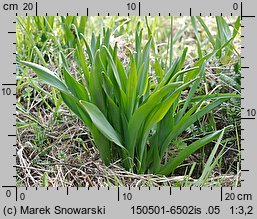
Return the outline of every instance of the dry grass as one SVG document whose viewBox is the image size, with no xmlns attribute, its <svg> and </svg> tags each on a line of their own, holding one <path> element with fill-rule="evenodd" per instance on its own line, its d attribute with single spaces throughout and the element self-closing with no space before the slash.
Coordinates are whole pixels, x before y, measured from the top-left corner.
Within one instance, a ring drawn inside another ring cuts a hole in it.
<svg viewBox="0 0 257 219">
<path fill-rule="evenodd" d="M 33 123 L 29 126 L 18 130 L 17 145 L 17 186 L 34 187 L 38 186 L 63 187 L 71 186 L 72 187 L 96 187 L 119 186 L 128 186 L 132 187 L 147 186 L 193 186 L 197 180 L 186 175 L 182 176 L 161 177 L 150 174 L 139 175 L 128 172 L 119 166 L 118 162 L 113 164 L 108 167 L 100 160 L 99 153 L 95 148 L 91 139 L 82 123 L 78 120 L 74 119 L 66 109 L 61 109 L 62 118 L 58 123 L 53 125 L 55 120 L 52 112 L 45 112 L 40 114 L 38 123 Z M 215 171 L 212 176 L 205 186 L 240 186 L 240 174 L 236 175 L 232 174 L 221 175 Z M 18 116 L 18 121 L 28 121 L 28 117 L 19 112 Z"/>
</svg>

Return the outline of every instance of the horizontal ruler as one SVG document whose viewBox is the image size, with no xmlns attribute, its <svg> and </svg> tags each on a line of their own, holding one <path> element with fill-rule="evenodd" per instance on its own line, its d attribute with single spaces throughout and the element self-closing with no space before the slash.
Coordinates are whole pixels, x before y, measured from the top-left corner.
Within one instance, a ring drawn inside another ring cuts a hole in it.
<svg viewBox="0 0 257 219">
<path fill-rule="evenodd" d="M 169 0 L 149 1 L 150 0 L 132 1 L 111 0 L 107 1 L 87 1 L 83 0 L 63 1 L 44 0 L 32 1 L 5 1 L 1 0 L 0 6 L 1 36 L 1 49 L 0 54 L 2 67 L 0 86 L 13 95 L 6 97 L 1 96 L 2 107 L 0 117 L 1 123 L 0 127 L 2 140 L 0 160 L 1 176 L 1 218 L 5 217 L 32 218 L 80 218 L 150 218 L 169 218 L 173 217 L 190 218 L 204 218 L 213 216 L 230 218 L 255 217 L 257 205 L 256 200 L 257 191 L 255 187 L 257 182 L 256 176 L 257 170 L 256 158 L 257 150 L 255 137 L 257 128 L 256 117 L 249 117 L 246 109 L 256 109 L 256 60 L 256 22 L 254 1 L 226 1 L 222 0 L 210 1 L 199 0 L 193 1 L 187 0 L 174 2 Z M 43 188 L 38 187 L 28 188 L 16 188 L 16 124 L 15 111 L 16 105 L 15 101 L 16 95 L 15 87 L 16 67 L 15 52 L 16 16 L 70 16 L 68 15 L 81 16 L 217 16 L 241 16 L 242 79 L 242 149 L 242 188 L 198 188 L 194 187 L 186 188 L 160 187 L 118 188 L 114 187 L 108 188 L 68 188 L 61 187 L 55 188 L 51 187 Z"/>
<path fill-rule="evenodd" d="M 62 217 L 69 217 L 77 212 L 77 217 L 85 215 L 104 215 L 114 217 L 137 218 L 141 215 L 146 215 L 150 216 L 162 215 L 162 218 L 169 218 L 173 215 L 182 215 L 186 218 L 206 217 L 206 215 L 227 216 L 236 216 L 238 215 L 251 216 L 255 213 L 254 196 L 250 190 L 246 193 L 244 189 L 222 188 L 177 188 L 163 187 L 153 188 L 149 187 L 139 188 L 117 188 L 113 187 L 109 188 L 66 188 L 62 187 L 56 188 L 40 188 L 42 187 L 29 188 L 3 187 L 4 202 L 6 206 L 5 215 L 11 215 L 24 216 L 33 214 L 37 209 L 48 209 L 46 214 L 45 210 L 40 210 L 44 213 L 37 213 L 37 217 L 42 218 L 50 213 L 51 218 Z M 94 213 L 92 209 L 98 209 L 99 213 Z"/>
<path fill-rule="evenodd" d="M 254 13 L 249 15 L 251 8 L 247 8 L 247 14 L 245 14 L 244 5 L 242 1 L 225 1 L 219 0 L 215 1 L 211 1 L 202 5 L 201 1 L 177 1 L 176 4 L 172 4 L 169 0 L 159 0 L 158 5 L 153 1 L 142 0 L 140 1 L 121 1 L 119 0 L 103 1 L 99 4 L 95 1 L 84 1 L 80 0 L 68 1 L 63 1 L 60 6 L 59 2 L 56 2 L 49 0 L 43 1 L 20 1 L 16 3 L 13 1 L 12 3 L 4 2 L 3 1 L 2 6 L 4 13 L 12 12 L 16 15 L 25 16 L 47 16 L 72 15 L 77 16 L 81 15 L 86 16 L 137 16 L 145 15 L 152 16 L 184 16 L 188 15 L 193 16 L 223 16 L 227 15 L 232 16 L 241 16 L 242 18 L 255 17 Z"/>
</svg>

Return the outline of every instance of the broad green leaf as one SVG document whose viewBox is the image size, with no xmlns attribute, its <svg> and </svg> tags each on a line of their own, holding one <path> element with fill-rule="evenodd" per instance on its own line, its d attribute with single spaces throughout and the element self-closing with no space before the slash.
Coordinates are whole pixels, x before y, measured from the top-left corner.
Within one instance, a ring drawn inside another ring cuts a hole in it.
<svg viewBox="0 0 257 219">
<path fill-rule="evenodd" d="M 101 47 L 104 49 L 107 55 L 110 62 L 110 64 L 112 68 L 116 81 L 120 88 L 122 89 L 124 88 L 124 84 L 122 87 L 122 83 L 120 78 L 119 73 L 115 64 L 113 58 L 111 54 L 106 46 Z"/>
<path fill-rule="evenodd" d="M 106 118 L 96 105 L 93 104 L 85 101 L 81 101 L 79 102 L 83 105 L 90 117 L 95 126 L 101 131 L 104 136 L 117 145 L 123 148 L 124 148 L 121 142 L 120 136 L 118 134 L 110 124 Z"/>
<path fill-rule="evenodd" d="M 137 25 L 135 33 L 135 47 L 136 51 L 135 56 L 135 60 L 137 69 L 137 73 L 138 72 L 141 65 L 140 63 L 141 55 L 141 48 L 142 36 L 141 32 L 142 34 L 142 29 L 141 31 L 139 30 L 140 26 L 140 22 L 138 22 Z"/>
<path fill-rule="evenodd" d="M 158 60 L 156 58 L 155 61 L 155 65 L 154 66 L 155 70 L 156 78 L 159 84 L 162 80 L 163 78 L 163 76 L 164 74 L 160 64 Z"/>
<path fill-rule="evenodd" d="M 173 67 L 170 67 L 164 76 L 162 81 L 158 85 L 157 87 L 156 85 L 156 89 L 158 89 L 167 84 L 175 74 L 179 71 L 180 71 L 184 64 L 186 55 L 187 53 L 188 48 L 186 47 L 183 51 L 182 55 L 175 60 L 172 66 Z"/>
<path fill-rule="evenodd" d="M 163 154 L 169 145 L 172 139 L 176 138 L 176 137 L 192 124 L 202 117 L 204 115 L 211 111 L 211 110 L 215 108 L 225 101 L 227 99 L 223 98 L 225 99 L 219 99 L 211 103 L 204 107 L 196 113 L 192 114 L 197 108 L 196 107 L 188 111 L 182 118 L 174 127 L 173 131 L 170 132 L 170 133 L 163 143 L 160 155 L 164 155 Z"/>
<path fill-rule="evenodd" d="M 114 100 L 109 97 L 111 96 L 107 96 L 108 110 L 108 114 L 110 119 L 109 120 L 114 128 L 121 137 L 122 135 L 123 129 L 121 121 L 121 115 L 120 117 L 121 112 L 120 108 L 115 104 Z"/>
<path fill-rule="evenodd" d="M 96 50 L 95 51 L 96 45 L 96 40 L 97 40 L 95 35 L 93 32 L 91 36 L 91 41 L 90 48 L 92 52 L 92 56 L 94 57 Z"/>
<path fill-rule="evenodd" d="M 186 54 L 187 56 L 188 47 L 185 47 L 179 60 L 179 66 L 176 70 L 176 71 L 180 71 L 184 65 L 185 64 Z"/>
<path fill-rule="evenodd" d="M 146 143 L 147 138 L 149 134 L 150 129 L 161 120 L 163 119 L 163 118 L 169 110 L 174 102 L 175 102 L 181 91 L 188 87 L 188 86 L 196 80 L 199 78 L 195 78 L 195 79 L 182 85 L 179 87 L 174 91 L 165 99 L 160 102 L 162 103 L 157 104 L 157 102 L 155 107 L 149 115 L 145 120 L 144 123 L 145 123 L 143 129 L 142 128 L 142 133 L 141 135 L 143 136 L 142 141 L 143 142 L 139 143 L 139 158 L 138 158 L 140 162 L 142 161 L 143 151 L 143 149 Z"/>
<path fill-rule="evenodd" d="M 64 92 L 60 91 L 61 96 L 64 102 L 69 108 L 72 112 L 76 114 L 81 120 L 83 122 L 90 128 L 91 128 L 92 123 L 90 118 L 88 114 L 84 109 L 82 105 L 80 103 L 78 99 L 71 95 Z"/>
<path fill-rule="evenodd" d="M 200 82 L 203 77 L 204 72 L 205 68 L 205 64 L 203 64 L 200 69 L 198 75 L 200 75 L 200 78 L 195 81 L 192 87 L 189 92 L 188 96 L 187 96 L 185 104 L 183 106 L 182 110 L 177 114 L 176 118 L 175 123 L 177 123 L 185 113 L 185 112 L 189 105 L 198 87 Z"/>
<path fill-rule="evenodd" d="M 95 104 L 106 116 L 106 103 L 104 93 L 102 86 L 103 82 L 103 76 L 102 71 L 103 73 L 103 68 L 100 59 L 100 54 L 99 49 L 96 53 L 95 60 L 95 64 L 89 77 L 89 89 L 91 100 L 92 103 Z"/>
<path fill-rule="evenodd" d="M 136 95 L 137 80 L 136 67 L 135 61 L 132 54 L 130 54 L 130 69 L 128 77 L 128 82 L 127 89 L 126 94 L 127 92 L 127 101 L 128 99 L 127 108 L 127 118 L 129 118 L 131 117 L 134 110 L 137 93 Z"/>
<path fill-rule="evenodd" d="M 89 58 L 89 60 L 92 66 L 94 63 L 94 56 L 90 46 L 89 45 L 86 39 L 82 33 L 81 35 L 83 40 L 85 44 L 87 49 L 87 53 Z"/>
<path fill-rule="evenodd" d="M 153 112 L 149 115 L 149 118 L 145 121 L 145 125 L 147 128 L 147 129 L 151 127 L 162 119 L 166 114 L 174 102 L 177 98 L 181 91 L 188 87 L 188 86 L 196 80 L 199 78 L 196 78 L 191 81 L 184 84 L 177 88 L 165 99 L 160 102 L 162 103 L 156 104 L 155 110 L 154 108 Z"/>
<path fill-rule="evenodd" d="M 175 158 L 171 158 L 168 162 L 168 163 L 163 166 L 158 173 L 159 174 L 168 176 L 189 156 L 197 150 L 211 142 L 216 139 L 221 135 L 222 131 L 223 130 L 219 130 L 198 140 L 194 142 L 188 146 L 177 155 L 176 156 Z"/>
<path fill-rule="evenodd" d="M 94 54 L 96 54 L 96 53 L 100 48 L 101 41 L 101 37 L 100 34 L 99 34 L 96 39 L 95 47 Z"/>
<path fill-rule="evenodd" d="M 104 90 L 106 94 L 107 95 L 111 97 L 113 96 L 114 87 L 112 86 L 114 86 L 112 82 L 106 73 L 102 72 L 103 78 L 103 85 L 102 85 Z"/>
<path fill-rule="evenodd" d="M 64 79 L 69 90 L 74 96 L 80 100 L 83 100 L 88 101 L 89 99 L 88 94 L 84 86 L 80 83 L 73 78 L 65 67 L 64 68 Z"/>
<path fill-rule="evenodd" d="M 40 79 L 47 83 L 64 92 L 69 94 L 70 93 L 66 86 L 53 72 L 46 68 L 40 65 L 33 63 L 25 61 L 19 61 L 23 64 L 31 68 L 37 75 Z"/>
<path fill-rule="evenodd" d="M 107 138 L 103 135 L 101 131 L 99 131 L 97 127 L 93 124 L 90 130 L 91 130 L 94 140 L 96 146 L 99 151 L 100 156 L 102 160 L 103 160 L 106 165 L 108 165 L 111 163 L 113 156 L 113 143 Z"/>
<path fill-rule="evenodd" d="M 164 75 L 163 78 L 159 84 L 157 85 L 155 90 L 157 90 L 164 86 L 165 85 L 167 85 L 170 80 L 174 74 L 175 74 L 177 69 L 179 65 L 179 60 L 180 62 L 179 58 L 175 58 L 177 59 L 174 62 L 174 63 L 167 71 Z"/>
<path fill-rule="evenodd" d="M 118 58 L 116 55 L 116 60 L 117 58 L 116 62 L 117 70 L 118 70 L 121 81 L 123 88 L 124 91 L 126 91 L 127 87 L 126 88 L 128 78 L 127 77 L 124 67 L 122 63 Z"/>
<path fill-rule="evenodd" d="M 129 152 L 133 155 L 133 152 L 138 133 L 139 130 L 146 118 L 156 105 L 157 104 L 161 102 L 163 98 L 164 97 L 172 90 L 181 85 L 183 83 L 173 83 L 165 86 L 159 90 L 151 94 L 146 102 L 137 109 L 134 113 L 129 121 L 128 128 L 128 136 L 129 142 L 127 142 L 127 147 L 129 148 Z"/>
<path fill-rule="evenodd" d="M 108 27 L 107 30 L 102 31 L 104 32 L 103 35 L 104 37 L 103 44 L 105 47 L 109 47 L 110 43 L 109 45 L 110 39 L 110 30 Z"/>
<path fill-rule="evenodd" d="M 80 40 L 80 39 L 77 29 L 75 25 L 72 25 L 73 29 L 74 28 L 76 35 L 77 41 L 76 54 L 77 52 L 78 61 L 82 69 L 86 82 L 88 83 L 89 79 L 89 72 L 87 64 L 85 58 L 84 54 Z"/>
<path fill-rule="evenodd" d="M 146 45 L 145 45 L 142 56 L 140 62 L 141 64 L 142 62 L 143 66 L 142 70 L 138 76 L 137 91 L 137 92 L 139 96 L 144 95 L 144 92 L 145 94 L 148 83 L 148 70 L 150 61 L 149 59 L 150 45 L 151 47 L 152 38 L 150 38 Z"/>
</svg>

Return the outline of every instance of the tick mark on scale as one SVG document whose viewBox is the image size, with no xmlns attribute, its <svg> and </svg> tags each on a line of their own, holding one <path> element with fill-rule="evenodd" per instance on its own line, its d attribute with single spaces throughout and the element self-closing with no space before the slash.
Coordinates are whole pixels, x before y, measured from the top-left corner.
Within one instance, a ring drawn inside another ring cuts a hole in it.
<svg viewBox="0 0 257 219">
<path fill-rule="evenodd" d="M 2 86 L 16 86 L 18 84 L 13 84 L 10 83 L 6 84 L 2 84 Z"/>
</svg>

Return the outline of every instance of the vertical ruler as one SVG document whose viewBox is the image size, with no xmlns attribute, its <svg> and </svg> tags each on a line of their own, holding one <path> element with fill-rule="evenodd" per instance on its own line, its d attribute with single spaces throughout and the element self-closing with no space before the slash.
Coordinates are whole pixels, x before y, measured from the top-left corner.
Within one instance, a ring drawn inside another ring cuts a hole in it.
<svg viewBox="0 0 257 219">
<path fill-rule="evenodd" d="M 0 113 L 2 147 L 0 163 L 1 173 L 1 212 L 2 216 L 11 216 L 15 215 L 21 218 L 27 218 L 26 211 L 28 205 L 31 212 L 38 211 L 36 216 L 40 218 L 75 217 L 74 209 L 84 208 L 89 214 L 77 214 L 76 217 L 93 217 L 114 218 L 118 217 L 131 218 L 156 217 L 169 218 L 173 216 L 196 218 L 205 218 L 212 215 L 230 218 L 246 216 L 253 217 L 257 207 L 256 200 L 257 167 L 255 137 L 257 128 L 256 119 L 256 72 L 256 58 L 255 51 L 257 51 L 256 38 L 256 28 L 257 24 L 255 14 L 256 5 L 255 1 L 223 1 L 219 0 L 207 2 L 202 0 L 194 1 L 185 0 L 174 3 L 168 0 L 150 1 L 145 0 L 137 1 L 122 1 L 118 0 L 100 1 L 85 1 L 81 0 L 65 1 L 6 1 L 1 0 L 0 8 L 1 34 L 0 43 L 1 47 L 0 56 L 2 70 L 1 77 L 1 115 Z M 158 188 L 16 188 L 16 129 L 15 125 L 16 121 L 15 115 L 16 111 L 16 60 L 15 56 L 16 52 L 15 36 L 16 30 L 16 16 L 37 16 L 56 15 L 111 16 L 115 15 L 124 16 L 190 16 L 241 16 L 242 52 L 242 99 L 241 103 L 242 109 L 242 162 L 242 188 L 170 188 L 166 187 Z M 98 212 L 98 214 L 92 214 L 92 210 Z M 35 213 L 28 216 L 35 217 Z"/>
</svg>

